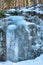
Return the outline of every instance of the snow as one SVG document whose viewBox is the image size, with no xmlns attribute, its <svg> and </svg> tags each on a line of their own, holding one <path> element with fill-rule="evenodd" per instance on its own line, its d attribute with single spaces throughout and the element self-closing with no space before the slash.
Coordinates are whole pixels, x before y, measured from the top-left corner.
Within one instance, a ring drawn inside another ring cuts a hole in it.
<svg viewBox="0 0 43 65">
<path fill-rule="evenodd" d="M 43 65 L 43 54 L 41 55 L 39 55 L 41 56 L 36 58 L 36 59 L 24 61 L 19 62 L 15 62 L 15 63 L 10 61 L 2 62 L 0 62 L 0 65 L 23 65 L 21 64 L 26 65 Z"/>
<path fill-rule="evenodd" d="M 37 9 L 34 10 L 36 13 L 43 14 L 43 11 L 42 11 L 37 8 Z"/>
<path fill-rule="evenodd" d="M 34 51 L 39 49 L 41 45 L 39 44 L 35 44 L 37 45 L 32 45 L 32 47 L 34 50 Z"/>
<path fill-rule="evenodd" d="M 6 11 L 7 13 L 14 12 L 15 12 L 15 9 L 7 9 Z"/>
<path fill-rule="evenodd" d="M 43 14 L 43 10 L 40 9 L 41 5 L 43 8 L 43 4 L 37 4 L 36 6 L 32 6 L 28 8 L 21 8 L 21 11 L 26 12 L 35 11 L 36 13 Z"/>
<path fill-rule="evenodd" d="M 37 7 L 43 6 L 43 4 L 37 4 L 36 8 Z"/>
<path fill-rule="evenodd" d="M 5 14 L 6 16 L 10 16 L 10 14 Z"/>
<path fill-rule="evenodd" d="M 30 24 L 35 25 L 37 24 L 33 23 L 27 22 L 24 20 L 26 18 L 23 16 L 10 16 L 6 18 L 5 18 L 7 22 L 8 20 L 12 21 L 13 24 L 18 25 L 32 25 Z"/>
<path fill-rule="evenodd" d="M 31 11 L 29 9 L 23 8 L 22 7 L 21 11 L 26 12 Z"/>
<path fill-rule="evenodd" d="M 9 27 L 8 25 L 8 30 L 9 28 L 12 29 L 16 29 L 16 25 L 10 25 Z"/>
</svg>

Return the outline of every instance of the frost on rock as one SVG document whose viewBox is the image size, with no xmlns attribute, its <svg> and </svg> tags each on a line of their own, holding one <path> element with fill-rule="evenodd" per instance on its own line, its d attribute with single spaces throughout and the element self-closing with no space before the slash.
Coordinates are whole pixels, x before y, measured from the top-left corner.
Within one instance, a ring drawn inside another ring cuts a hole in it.
<svg viewBox="0 0 43 65">
<path fill-rule="evenodd" d="M 2 25 L 0 25 L 0 61 L 5 61 L 6 59 L 6 39 L 5 41 L 6 35 L 2 28 Z"/>
<path fill-rule="evenodd" d="M 36 35 L 37 36 L 31 39 L 32 47 L 35 53 L 35 57 L 36 57 L 43 53 L 43 20 L 42 20 L 35 16 L 32 17 L 28 20 L 31 20 L 29 21 L 35 23 L 37 26 L 36 32 L 35 33 Z M 36 33 L 37 31 L 37 35 Z"/>
<path fill-rule="evenodd" d="M 38 25 L 41 23 L 40 18 L 37 16 L 31 16 L 27 18 L 26 19 L 26 20 L 32 23 L 34 23 Z"/>
</svg>

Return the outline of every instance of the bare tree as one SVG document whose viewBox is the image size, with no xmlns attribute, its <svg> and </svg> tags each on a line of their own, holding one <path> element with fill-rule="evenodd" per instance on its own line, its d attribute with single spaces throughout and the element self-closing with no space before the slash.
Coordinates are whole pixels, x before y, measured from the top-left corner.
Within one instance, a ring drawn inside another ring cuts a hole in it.
<svg viewBox="0 0 43 65">
<path fill-rule="evenodd" d="M 0 9 L 4 9 L 4 0 L 0 0 Z"/>
<path fill-rule="evenodd" d="M 12 0 L 5 0 L 7 7 L 10 8 L 10 5 Z"/>
</svg>

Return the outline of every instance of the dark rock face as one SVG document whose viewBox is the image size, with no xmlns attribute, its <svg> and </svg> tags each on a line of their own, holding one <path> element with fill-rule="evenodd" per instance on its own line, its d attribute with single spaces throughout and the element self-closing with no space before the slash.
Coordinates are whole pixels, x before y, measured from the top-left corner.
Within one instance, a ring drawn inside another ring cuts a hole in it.
<svg viewBox="0 0 43 65">
<path fill-rule="evenodd" d="M 6 35 L 4 31 L 0 28 L 0 61 L 5 61 L 6 59 Z"/>
</svg>

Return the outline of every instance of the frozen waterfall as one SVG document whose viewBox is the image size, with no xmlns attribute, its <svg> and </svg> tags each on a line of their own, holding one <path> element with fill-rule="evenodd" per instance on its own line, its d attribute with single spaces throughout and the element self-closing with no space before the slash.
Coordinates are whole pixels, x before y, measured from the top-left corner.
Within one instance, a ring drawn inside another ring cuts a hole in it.
<svg viewBox="0 0 43 65">
<path fill-rule="evenodd" d="M 34 17 L 34 19 L 32 19 L 32 22 L 27 22 L 24 20 L 25 19 L 21 17 L 23 16 L 11 16 L 7 18 L 7 21 L 11 20 L 9 21 L 11 21 L 9 26 L 7 28 L 7 37 L 6 35 L 7 41 L 6 39 L 7 43 L 7 59 L 12 61 L 15 62 L 16 61 L 17 62 L 18 61 L 30 59 L 33 59 L 40 55 L 42 53 L 42 49 L 40 52 L 40 46 L 42 45 L 39 45 L 43 42 L 41 42 L 40 33 L 40 26 L 39 25 L 40 23 L 39 18 L 38 17 Z M 38 23 L 39 21 L 39 24 L 36 24 Z M 31 18 L 30 19 L 31 21 Z M 12 23 L 12 24 L 11 25 L 11 23 Z M 38 46 L 37 47 L 37 45 L 38 45 Z"/>
<path fill-rule="evenodd" d="M 15 42 L 15 37 L 14 30 L 16 29 L 16 25 L 9 25 L 7 29 L 7 59 L 11 60 L 14 59 L 12 60 L 18 61 L 18 43 L 17 42 L 18 42 L 17 38 Z M 16 45 L 15 43 L 16 42 Z M 14 56 L 14 57 L 13 58 L 13 56 Z M 11 58 L 12 56 L 12 59 Z"/>
</svg>

